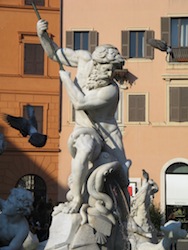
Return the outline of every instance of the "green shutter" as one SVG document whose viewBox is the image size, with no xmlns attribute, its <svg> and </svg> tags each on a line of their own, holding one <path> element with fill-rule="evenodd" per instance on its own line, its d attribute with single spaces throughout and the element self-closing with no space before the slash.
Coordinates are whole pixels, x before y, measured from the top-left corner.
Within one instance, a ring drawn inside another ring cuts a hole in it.
<svg viewBox="0 0 188 250">
<path fill-rule="evenodd" d="M 162 40 L 166 41 L 169 46 L 170 44 L 170 18 L 168 17 L 162 17 L 161 20 L 161 40 Z"/>
<path fill-rule="evenodd" d="M 170 115 L 169 119 L 172 123 L 172 121 L 177 122 L 179 122 L 179 112 L 180 98 L 179 100 L 180 94 L 180 88 L 178 87 L 170 87 L 170 98 L 169 102 L 171 103 L 169 103 L 170 109 Z"/>
<path fill-rule="evenodd" d="M 148 40 L 154 38 L 154 31 L 145 31 L 144 41 L 145 43 L 145 58 L 149 59 L 153 59 L 154 57 L 154 49 L 149 43 L 148 45 Z"/>
<path fill-rule="evenodd" d="M 89 51 L 92 53 L 95 49 L 98 44 L 98 32 L 94 31 L 90 31 L 89 34 Z"/>
<path fill-rule="evenodd" d="M 180 87 L 180 121 L 183 122 L 187 122 L 188 120 L 188 87 Z"/>
<path fill-rule="evenodd" d="M 129 40 L 130 32 L 128 31 L 122 31 L 121 34 L 121 42 L 122 40 L 121 44 L 122 48 L 122 52 L 121 52 L 123 57 L 128 58 L 129 58 Z"/>
<path fill-rule="evenodd" d="M 66 48 L 69 48 L 74 49 L 74 32 L 72 31 L 66 31 Z"/>
<path fill-rule="evenodd" d="M 145 120 L 145 95 L 129 95 L 129 122 L 144 122 Z"/>
</svg>

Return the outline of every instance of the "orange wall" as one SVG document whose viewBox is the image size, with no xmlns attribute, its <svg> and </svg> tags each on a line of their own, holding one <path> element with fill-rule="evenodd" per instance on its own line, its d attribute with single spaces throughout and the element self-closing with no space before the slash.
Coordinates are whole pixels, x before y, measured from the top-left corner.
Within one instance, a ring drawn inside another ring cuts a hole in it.
<svg viewBox="0 0 188 250">
<path fill-rule="evenodd" d="M 164 165 L 172 159 L 179 158 L 183 158 L 188 159 L 187 143 L 188 133 L 187 125 L 171 125 L 167 123 L 167 83 L 163 78 L 164 74 L 188 74 L 188 64 L 182 67 L 170 69 L 165 59 L 165 53 L 155 50 L 155 55 L 154 60 L 139 60 L 130 59 L 126 60 L 125 68 L 138 78 L 128 90 L 124 90 L 123 127 L 124 127 L 123 138 L 127 157 L 131 159 L 133 163 L 130 170 L 130 177 L 142 177 L 142 170 L 143 168 L 149 172 L 151 178 L 155 180 L 159 186 L 160 190 L 155 199 L 156 203 L 160 203 L 161 191 L 161 187 L 165 185 L 160 181 Z M 116 45 L 121 52 L 121 31 L 132 28 L 136 29 L 155 30 L 155 38 L 160 39 L 160 18 L 164 16 L 185 16 L 185 13 L 188 8 L 188 1 L 184 0 L 160 0 L 156 1 L 144 0 L 122 0 L 116 1 L 110 0 L 82 0 L 78 1 L 70 0 L 64 0 L 63 9 L 63 36 L 65 45 L 65 32 L 69 30 L 95 30 L 99 32 L 99 44 L 110 43 Z M 127 93 L 148 93 L 148 124 L 137 124 L 135 125 L 126 123 L 127 115 L 126 109 Z M 66 167 L 71 164 L 66 161 L 71 157 L 67 157 L 68 153 L 66 143 L 68 135 L 72 130 L 72 124 L 70 124 L 70 113 L 67 107 L 68 100 L 66 94 L 64 94 L 63 124 L 63 128 L 61 136 L 61 146 L 63 150 L 61 157 L 61 162 L 66 162 Z M 66 185 L 68 173 L 64 169 L 60 170 L 61 185 Z M 185 83 L 188 84 L 188 76 Z"/>
<path fill-rule="evenodd" d="M 20 38 L 20 34 L 36 34 L 36 25 L 37 19 L 32 7 L 23 5 L 24 1 L 21 0 L 7 1 L 0 0 L 0 53 L 1 57 L 0 64 L 0 114 L 5 113 L 17 116 L 22 116 L 22 105 L 29 103 L 33 105 L 44 105 L 44 133 L 48 135 L 48 139 L 46 145 L 42 148 L 36 148 L 28 143 L 28 138 L 23 138 L 18 131 L 7 125 L 0 115 L 0 133 L 4 134 L 8 144 L 5 152 L 0 157 L 0 180 L 1 184 L 0 193 L 0 197 L 6 198 L 10 191 L 16 184 L 19 179 L 25 175 L 30 174 L 35 174 L 41 177 L 45 182 L 47 186 L 47 197 L 52 199 L 55 203 L 58 199 L 58 189 L 62 188 L 58 186 L 58 164 L 59 142 L 59 88 L 58 65 L 45 57 L 45 76 L 23 75 L 23 44 Z M 48 0 L 46 6 L 39 8 L 40 15 L 50 21 L 49 33 L 53 34 L 55 42 L 59 43 L 59 1 Z M 37 36 L 34 41 L 39 43 Z"/>
</svg>

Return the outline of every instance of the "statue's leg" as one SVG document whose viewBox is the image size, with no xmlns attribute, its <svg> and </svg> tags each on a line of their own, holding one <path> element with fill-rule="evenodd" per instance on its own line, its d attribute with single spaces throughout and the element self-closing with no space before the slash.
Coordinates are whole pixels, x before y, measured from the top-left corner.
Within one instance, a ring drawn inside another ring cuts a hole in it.
<svg viewBox="0 0 188 250">
<path fill-rule="evenodd" d="M 93 136 L 88 134 L 81 134 L 76 140 L 74 144 L 74 146 L 76 149 L 76 154 L 74 158 L 72 160 L 72 170 L 71 174 L 72 178 L 72 183 L 70 188 L 73 196 L 73 198 L 70 205 L 69 213 L 78 212 L 82 203 L 82 190 L 84 183 L 85 183 L 88 172 L 88 163 L 89 161 L 93 161 L 98 155 L 97 156 L 98 152 L 95 149 L 97 145 L 95 140 Z"/>
</svg>

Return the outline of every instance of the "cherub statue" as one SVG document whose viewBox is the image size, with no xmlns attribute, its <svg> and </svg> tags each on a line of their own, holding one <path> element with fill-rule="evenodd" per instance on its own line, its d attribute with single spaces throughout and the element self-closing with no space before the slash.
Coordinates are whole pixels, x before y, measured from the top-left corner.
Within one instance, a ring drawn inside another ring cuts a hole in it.
<svg viewBox="0 0 188 250">
<path fill-rule="evenodd" d="M 3 250 L 20 250 L 22 249 L 22 245 L 26 238 L 27 238 L 29 231 L 29 225 L 25 216 L 29 215 L 32 209 L 33 198 L 31 192 L 25 189 L 21 188 L 13 188 L 7 200 L 0 199 L 0 249 Z"/>
</svg>

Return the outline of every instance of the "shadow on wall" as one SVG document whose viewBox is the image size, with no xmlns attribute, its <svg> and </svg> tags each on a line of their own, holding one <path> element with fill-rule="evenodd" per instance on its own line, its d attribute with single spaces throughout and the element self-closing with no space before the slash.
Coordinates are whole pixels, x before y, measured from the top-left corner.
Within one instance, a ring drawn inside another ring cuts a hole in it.
<svg viewBox="0 0 188 250">
<path fill-rule="evenodd" d="M 63 188 L 58 186 L 58 155 L 59 149 L 55 150 L 48 150 L 41 148 L 37 148 L 33 147 L 31 148 L 28 144 L 28 149 L 22 149 L 17 147 L 14 142 L 17 138 L 12 136 L 11 138 L 6 136 L 7 133 L 6 128 L 0 125 L 0 133 L 4 134 L 7 143 L 7 147 L 2 155 L 0 155 L 0 198 L 6 199 L 10 192 L 10 190 L 16 186 L 19 180 L 28 175 L 33 176 L 37 176 L 42 179 L 45 184 L 46 188 L 46 199 L 52 199 L 54 203 L 58 203 L 58 190 L 62 189 L 62 193 L 66 193 L 67 190 Z M 38 190 L 37 183 L 29 183 L 29 186 L 32 187 L 33 193 Z M 25 142 L 27 142 L 28 138 L 21 138 Z"/>
<path fill-rule="evenodd" d="M 135 75 L 128 71 L 127 74 L 127 83 L 131 85 L 135 84 L 136 80 L 138 79 Z"/>
</svg>

